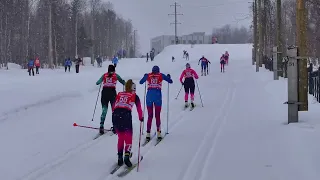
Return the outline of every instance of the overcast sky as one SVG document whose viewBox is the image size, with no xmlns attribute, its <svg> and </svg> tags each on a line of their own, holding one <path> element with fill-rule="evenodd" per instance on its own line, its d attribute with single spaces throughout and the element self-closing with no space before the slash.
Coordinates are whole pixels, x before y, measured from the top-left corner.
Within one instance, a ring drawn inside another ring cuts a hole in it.
<svg viewBox="0 0 320 180">
<path fill-rule="evenodd" d="M 220 27 L 226 24 L 230 24 L 235 26 L 239 26 L 243 25 L 249 27 L 251 20 L 250 18 L 244 19 L 250 15 L 249 5 L 250 0 L 176 0 L 178 1 L 170 0 L 104 0 L 112 3 L 116 12 L 126 19 L 131 19 L 135 29 L 138 30 L 140 47 L 140 50 L 143 54 L 150 50 L 150 40 L 154 37 L 162 35 L 174 35 L 174 25 L 169 24 L 174 22 L 174 16 L 167 16 L 174 13 L 174 7 L 169 7 L 176 2 L 182 7 L 177 7 L 177 12 L 178 12 L 184 15 L 178 17 L 178 21 L 182 24 L 178 26 L 178 35 L 188 34 L 194 32 L 204 32 L 211 34 L 213 27 Z"/>
</svg>

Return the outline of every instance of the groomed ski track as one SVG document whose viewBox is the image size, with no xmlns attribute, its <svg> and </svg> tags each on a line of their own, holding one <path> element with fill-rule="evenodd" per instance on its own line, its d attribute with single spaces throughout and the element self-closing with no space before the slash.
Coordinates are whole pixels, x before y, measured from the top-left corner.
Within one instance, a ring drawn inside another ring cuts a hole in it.
<svg viewBox="0 0 320 180">
<path fill-rule="evenodd" d="M 216 179 L 223 180 L 246 179 L 250 180 L 291 179 L 306 179 L 315 180 L 319 173 L 312 164 L 311 155 L 300 159 L 307 168 L 299 169 L 300 165 L 294 162 L 298 152 L 290 150 L 296 146 L 295 140 L 289 140 L 293 132 L 284 130 L 282 125 L 286 117 L 286 112 L 275 115 L 275 109 L 281 109 L 284 105 L 279 104 L 279 97 L 267 96 L 272 88 L 268 86 L 272 75 L 267 73 L 257 74 L 251 63 L 251 44 L 245 45 L 197 45 L 193 48 L 181 45 L 168 47 L 151 62 L 145 63 L 145 59 L 125 59 L 120 62 L 117 71 L 125 80 L 132 78 L 137 84 L 144 73 L 149 72 L 153 65 L 159 65 L 162 73 L 170 73 L 174 81 L 170 88 L 169 104 L 167 100 L 167 83 L 163 83 L 162 134 L 166 131 L 167 103 L 169 106 L 169 134 L 155 147 L 155 138 L 140 150 L 144 157 L 138 173 L 134 170 L 123 178 L 115 177 L 117 173 L 110 175 L 110 169 L 116 161 L 116 136 L 104 136 L 92 141 L 97 132 L 86 129 L 72 127 L 73 122 L 84 125 L 98 126 L 101 112 L 100 97 L 98 103 L 95 119 L 91 122 L 92 114 L 98 90 L 95 83 L 109 65 L 105 63 L 103 68 L 86 68 L 84 72 L 77 75 L 63 74 L 56 78 L 51 74 L 39 76 L 36 82 L 54 97 L 65 94 L 62 98 L 50 101 L 44 96 L 22 106 L 13 105 L 0 115 L 0 141 L 3 142 L 0 149 L 0 159 L 6 159 L 0 163 L 1 179 L 14 180 L 88 180 L 114 180 L 118 179 L 129 180 L 201 180 Z M 178 80 L 186 62 L 182 57 L 182 50 L 187 50 L 190 55 L 190 64 L 198 73 L 200 77 L 198 83 L 203 101 L 204 108 L 201 104 L 197 87 L 195 93 L 196 107 L 193 111 L 183 110 L 184 96 L 183 88 L 177 100 L 175 98 L 181 86 Z M 201 76 L 198 60 L 203 54 L 211 61 L 210 72 L 209 76 Z M 133 159 L 136 161 L 139 129 L 139 122 L 134 108 L 133 112 L 134 136 Z M 231 57 L 225 73 L 220 73 L 219 60 L 220 56 L 225 50 L 229 51 Z M 144 99 L 144 85 L 137 85 L 137 92 L 143 102 Z M 111 114 L 109 109 L 107 116 L 105 127 L 110 127 L 111 121 Z M 15 82 L 25 81 L 29 78 L 19 77 L 14 77 Z M 61 90 L 50 91 L 50 87 L 61 87 Z M 171 63 L 171 56 L 175 56 L 176 62 Z M 33 82 L 28 82 L 28 86 L 34 86 Z M 33 91 L 27 88 L 26 94 Z M 118 91 L 123 88 L 119 84 Z M 5 90 L 10 92 L 10 86 Z"/>
</svg>

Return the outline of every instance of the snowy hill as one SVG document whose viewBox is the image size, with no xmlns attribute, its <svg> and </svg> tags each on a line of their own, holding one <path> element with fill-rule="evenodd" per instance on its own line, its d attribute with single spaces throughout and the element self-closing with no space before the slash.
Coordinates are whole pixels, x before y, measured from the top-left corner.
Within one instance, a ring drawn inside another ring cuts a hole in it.
<svg viewBox="0 0 320 180">
<path fill-rule="evenodd" d="M 235 45 L 214 44 L 216 45 L 196 45 L 192 48 L 185 45 L 169 46 L 151 62 L 145 63 L 146 59 L 123 59 L 119 61 L 117 72 L 124 80 L 133 79 L 137 84 L 145 72 L 150 72 L 153 65 L 159 65 L 162 73 L 166 74 L 170 73 L 175 84 L 169 85 L 163 83 L 162 132 L 169 131 L 161 143 L 154 147 L 154 140 L 140 150 L 144 157 L 138 172 L 133 171 L 122 179 L 129 180 L 207 180 L 211 179 L 224 180 L 234 180 L 238 179 L 255 180 L 287 179 L 294 180 L 318 180 L 320 176 L 320 147 L 318 140 L 320 133 L 317 113 L 320 107 L 318 104 L 310 104 L 310 111 L 301 115 L 302 123 L 285 125 L 287 110 L 283 104 L 286 100 L 286 80 L 272 81 L 272 74 L 262 69 L 257 73 L 251 63 L 251 44 Z M 106 70 L 108 61 L 100 68 L 82 66 L 79 74 L 64 72 L 64 70 L 42 70 L 36 77 L 28 77 L 26 70 L 2 71 L 0 75 L 0 143 L 0 178 L 6 180 L 104 180 L 119 179 L 114 175 L 110 175 L 110 169 L 117 159 L 116 145 L 117 136 L 105 136 L 92 140 L 98 131 L 72 127 L 73 122 L 83 125 L 98 127 L 101 112 L 100 97 L 93 123 L 91 119 L 99 88 L 95 83 Z M 179 80 L 180 74 L 185 67 L 186 60 L 182 58 L 182 50 L 188 50 L 190 57 L 189 64 L 200 74 L 200 68 L 197 64 L 200 57 L 204 55 L 212 62 L 209 76 L 201 76 L 197 82 L 199 90 L 196 86 L 195 101 L 197 106 L 193 111 L 183 110 L 184 91 L 175 99 L 181 87 Z M 134 137 L 133 150 L 133 160 L 137 159 L 140 124 L 134 107 L 133 114 Z M 230 52 L 230 60 L 225 73 L 220 73 L 219 57 L 226 51 Z M 144 100 L 144 85 L 137 85 L 137 94 Z M 111 127 L 111 113 L 109 109 L 104 127 Z M 200 92 L 205 107 L 201 107 Z M 175 56 L 176 61 L 171 63 L 171 56 Z M 122 90 L 122 86 L 118 85 L 117 90 Z"/>
</svg>

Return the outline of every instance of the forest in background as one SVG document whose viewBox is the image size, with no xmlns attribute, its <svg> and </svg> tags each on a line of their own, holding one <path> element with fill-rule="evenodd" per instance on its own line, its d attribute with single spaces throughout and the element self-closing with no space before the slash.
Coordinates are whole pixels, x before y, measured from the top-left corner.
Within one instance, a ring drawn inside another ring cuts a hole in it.
<svg viewBox="0 0 320 180">
<path fill-rule="evenodd" d="M 135 56 L 136 46 L 136 41 L 134 30 L 131 21 L 124 19 L 115 12 L 111 3 L 100 0 L 0 0 L 0 66 L 6 67 L 7 62 L 19 64 L 24 66 L 30 58 L 34 60 L 37 56 L 43 64 L 47 64 L 49 68 L 53 68 L 63 62 L 65 58 L 91 57 L 92 64 L 97 56 L 114 56 L 119 50 L 124 49 L 129 57 Z"/>
</svg>

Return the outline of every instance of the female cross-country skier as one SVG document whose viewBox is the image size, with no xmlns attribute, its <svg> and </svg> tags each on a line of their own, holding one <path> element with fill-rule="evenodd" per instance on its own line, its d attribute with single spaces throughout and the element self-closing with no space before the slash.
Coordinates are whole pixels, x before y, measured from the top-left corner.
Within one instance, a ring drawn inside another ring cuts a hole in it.
<svg viewBox="0 0 320 180">
<path fill-rule="evenodd" d="M 99 132 L 100 134 L 104 134 L 104 124 L 106 116 L 108 109 L 108 104 L 110 103 L 111 107 L 114 102 L 117 94 L 116 89 L 116 85 L 118 80 L 123 86 L 125 83 L 125 82 L 119 75 L 115 73 L 115 66 L 111 65 L 109 65 L 108 68 L 108 72 L 102 75 L 100 79 L 96 82 L 96 85 L 101 85 L 99 84 L 103 83 L 103 88 L 101 94 L 101 98 L 102 112 L 100 120 L 100 128 Z M 114 132 L 115 132 L 112 126 L 113 133 Z"/>
<path fill-rule="evenodd" d="M 225 55 L 223 53 L 220 59 L 220 63 L 221 71 L 222 72 L 226 71 L 224 70 L 226 61 L 225 59 Z"/>
<path fill-rule="evenodd" d="M 148 81 L 147 88 L 146 102 L 148 113 L 147 129 L 146 142 L 150 141 L 150 134 L 153 116 L 153 109 L 155 109 L 155 116 L 157 129 L 157 133 L 158 141 L 162 139 L 161 133 L 161 129 L 160 124 L 161 126 L 161 121 L 160 117 L 162 105 L 162 91 L 161 93 L 162 87 L 162 81 L 164 80 L 171 84 L 173 82 L 170 75 L 171 74 L 165 75 L 162 73 L 160 73 L 160 69 L 158 66 L 154 66 L 151 73 L 145 74 L 143 78 L 140 80 L 140 84 L 142 84 Z"/>
<path fill-rule="evenodd" d="M 208 63 L 210 63 L 211 65 L 211 63 L 208 59 L 203 56 L 201 56 L 203 57 L 199 59 L 198 64 L 198 66 L 201 60 L 201 76 L 205 75 L 206 76 L 207 69 L 208 67 Z"/>
<path fill-rule="evenodd" d="M 228 64 L 229 58 L 229 54 L 227 50 L 224 55 L 225 59 L 225 62 L 227 66 Z"/>
<path fill-rule="evenodd" d="M 191 106 L 193 108 L 195 107 L 194 102 L 195 83 L 194 78 L 197 79 L 199 78 L 199 77 L 195 70 L 192 69 L 189 63 L 187 63 L 186 66 L 186 68 L 182 73 L 180 77 L 180 81 L 184 87 L 185 91 L 185 99 L 184 97 L 185 103 L 185 108 L 187 108 L 189 106 L 188 101 L 188 97 L 190 92 Z M 183 80 L 184 77 L 184 82 Z"/>
<path fill-rule="evenodd" d="M 136 89 L 136 85 L 133 82 L 131 78 L 125 83 L 125 92 L 119 92 L 116 97 L 115 103 L 113 105 L 112 122 L 116 132 L 118 135 L 118 142 L 117 146 L 118 152 L 118 166 L 122 166 L 124 162 L 130 168 L 132 165 L 130 158 L 132 156 L 131 152 L 133 136 L 132 115 L 132 108 L 135 103 L 138 114 L 139 120 L 143 123 L 143 115 L 139 96 L 135 93 Z M 123 151 L 125 151 L 125 155 L 123 159 Z"/>
</svg>

